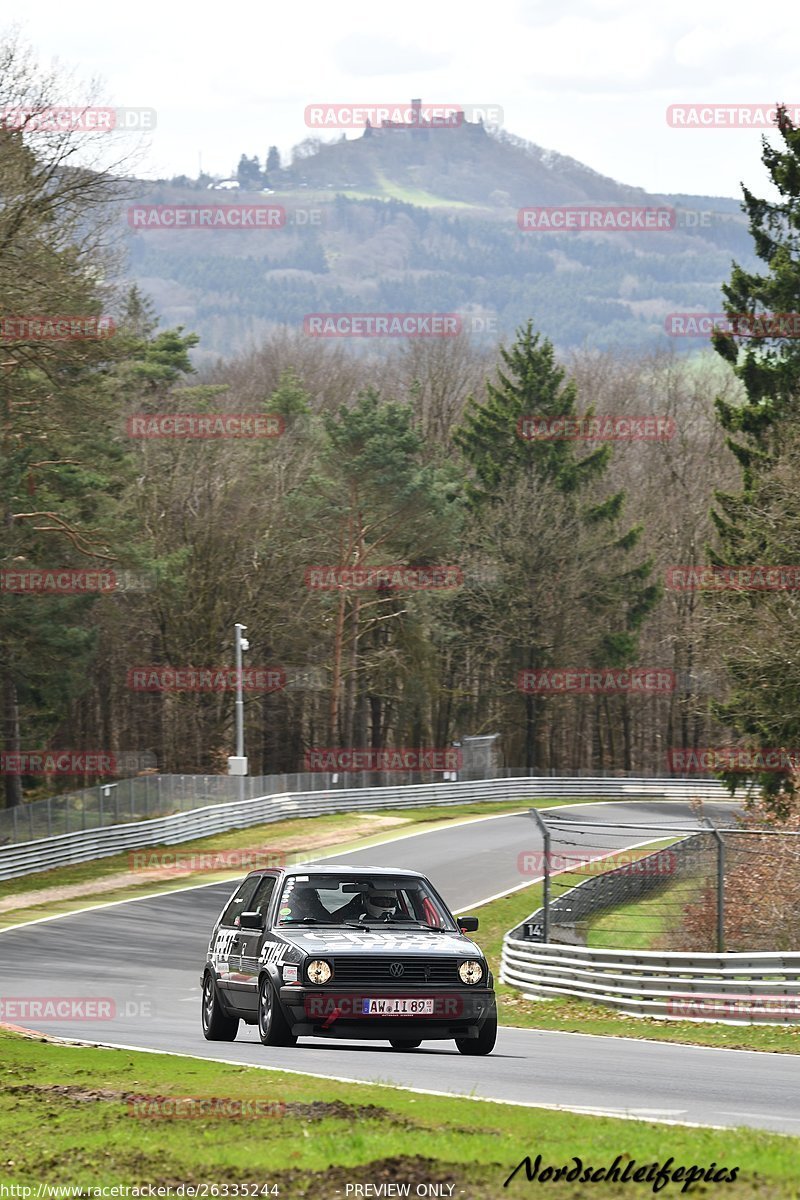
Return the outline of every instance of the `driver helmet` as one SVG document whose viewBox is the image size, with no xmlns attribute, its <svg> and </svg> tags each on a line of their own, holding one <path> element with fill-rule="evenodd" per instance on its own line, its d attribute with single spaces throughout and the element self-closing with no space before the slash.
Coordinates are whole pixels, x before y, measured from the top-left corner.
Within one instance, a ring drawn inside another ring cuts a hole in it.
<svg viewBox="0 0 800 1200">
<path fill-rule="evenodd" d="M 385 919 L 394 916 L 398 910 L 398 900 L 395 892 L 376 892 L 368 891 L 365 895 L 365 908 L 367 915 L 375 919 Z"/>
</svg>

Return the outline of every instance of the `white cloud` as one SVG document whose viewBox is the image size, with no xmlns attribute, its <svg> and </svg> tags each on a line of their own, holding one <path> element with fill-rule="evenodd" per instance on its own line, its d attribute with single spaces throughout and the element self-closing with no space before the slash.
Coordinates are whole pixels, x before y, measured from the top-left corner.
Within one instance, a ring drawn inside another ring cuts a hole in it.
<svg viewBox="0 0 800 1200">
<path fill-rule="evenodd" d="M 601 22 L 570 16 L 537 32 L 531 65 L 534 69 L 531 78 L 585 88 L 590 85 L 600 83 L 612 88 L 633 83 L 645 83 L 655 64 L 667 55 L 667 44 L 663 35 L 639 17 L 625 16 Z"/>
<path fill-rule="evenodd" d="M 136 5 L 116 6 L 110 20 L 107 0 L 83 0 L 78 9 L 56 0 L 36 0 L 21 27 L 45 64 L 55 55 L 85 78 L 104 76 L 104 94 L 115 103 L 157 108 L 158 124 L 149 153 L 149 174 L 195 173 L 200 149 L 205 168 L 227 173 L 243 151 L 263 158 L 270 143 L 286 151 L 309 134 L 304 122 L 305 105 L 319 101 L 394 102 L 418 96 L 429 102 L 501 104 L 507 128 L 527 139 L 582 160 L 603 173 L 649 189 L 737 195 L 740 177 L 758 190 L 763 179 L 757 134 L 742 131 L 684 132 L 667 128 L 664 114 L 668 103 L 800 100 L 795 61 L 800 25 L 800 6 L 781 9 L 778 30 L 767 6 L 760 15 L 747 0 L 671 0 L 670 5 L 646 6 L 639 0 L 572 0 L 563 7 L 539 0 L 458 1 L 404 0 L 402 8 L 359 0 L 335 7 L 325 0 L 226 8 L 209 0 L 137 0 Z"/>
<path fill-rule="evenodd" d="M 401 44 L 395 38 L 359 33 L 343 39 L 334 49 L 333 56 L 336 63 L 343 72 L 358 76 L 404 75 L 413 72 L 426 72 L 447 64 L 451 57 L 450 52 L 445 48 L 436 51 L 411 44 Z"/>
</svg>

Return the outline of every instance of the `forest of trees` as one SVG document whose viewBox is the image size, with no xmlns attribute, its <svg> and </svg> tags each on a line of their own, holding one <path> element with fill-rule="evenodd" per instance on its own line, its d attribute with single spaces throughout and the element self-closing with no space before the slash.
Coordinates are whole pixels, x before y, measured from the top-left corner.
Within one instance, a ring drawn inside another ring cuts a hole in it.
<svg viewBox="0 0 800 1200">
<path fill-rule="evenodd" d="M 618 233 L 615 241 L 520 231 L 511 206 L 490 219 L 483 214 L 426 208 L 394 199 L 356 199 L 334 193 L 278 192 L 273 199 L 287 208 L 287 227 L 265 242 L 244 241 L 234 233 L 187 239 L 182 231 L 138 231 L 130 241 L 130 275 L 158 293 L 161 308 L 195 328 L 203 339 L 198 353 L 205 363 L 251 345 L 281 325 L 302 327 L 304 313 L 341 310 L 446 311 L 485 317 L 487 327 L 507 338 L 528 319 L 562 348 L 641 350 L 667 348 L 680 355 L 703 347 L 699 338 L 667 336 L 665 314 L 697 310 L 720 312 L 720 283 L 733 257 L 750 263 L 752 252 L 741 217 L 717 213 L 708 228 L 672 230 L 642 243 L 641 235 Z M 139 184 L 138 201 L 150 203 L 197 203 L 198 192 L 165 184 Z M 319 224 L 291 225 L 294 205 L 320 215 Z"/>
<path fill-rule="evenodd" d="M 529 322 L 503 346 L 474 345 L 467 337 L 410 340 L 385 353 L 356 354 L 286 328 L 269 335 L 257 349 L 196 373 L 190 365 L 197 338 L 189 329 L 160 329 L 147 296 L 125 283 L 107 212 L 122 187 L 113 173 L 77 166 L 71 133 L 30 142 L 21 132 L 0 129 L 0 302 L 3 314 L 115 314 L 115 336 L 53 341 L 22 328 L 3 333 L 1 410 L 3 455 L 0 566 L 5 573 L 103 567 L 126 582 L 101 595 L 0 594 L 4 752 L 59 747 L 149 752 L 166 772 L 222 772 L 234 747 L 232 691 L 141 691 L 130 685 L 135 667 L 231 668 L 234 622 L 247 625 L 247 665 L 284 669 L 286 685 L 245 695 L 246 740 L 252 774 L 299 771 L 309 747 L 445 747 L 467 735 L 497 733 L 504 764 L 530 770 L 623 770 L 664 775 L 669 748 L 714 746 L 743 738 L 761 745 L 798 746 L 795 592 L 712 597 L 667 586 L 669 567 L 709 563 L 800 562 L 800 531 L 793 468 L 798 460 L 797 347 L 787 340 L 739 345 L 730 337 L 699 355 L 558 352 Z M 781 154 L 765 150 L 765 164 L 787 193 L 779 206 L 746 197 L 756 251 L 768 267 L 763 278 L 735 268 L 728 289 L 729 311 L 790 310 L 797 287 L 798 134 L 786 127 Z M 675 435 L 661 442 L 525 441 L 517 427 L 521 417 L 593 414 L 668 417 Z M 544 694 L 518 689 L 519 672 L 569 668 L 657 668 L 674 673 L 674 690 L 657 694 Z M 140 438 L 127 435 L 129 417 L 173 412 L 277 414 L 283 433 L 271 438 Z M 457 565 L 464 581 L 449 590 L 315 590 L 306 584 L 309 567 Z M 45 103 L 47 86 L 11 46 L 2 65 L 6 103 Z M 42 793 L 42 779 L 6 774 L 5 803 Z"/>
</svg>

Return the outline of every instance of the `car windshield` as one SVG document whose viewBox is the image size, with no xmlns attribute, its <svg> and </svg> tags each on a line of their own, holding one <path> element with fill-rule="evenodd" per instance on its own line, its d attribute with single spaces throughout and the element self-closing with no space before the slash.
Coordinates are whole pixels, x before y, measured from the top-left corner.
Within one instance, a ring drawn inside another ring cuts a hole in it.
<svg viewBox="0 0 800 1200">
<path fill-rule="evenodd" d="M 454 931 L 456 927 L 452 917 L 423 878 L 399 876 L 311 874 L 289 876 L 285 882 L 279 906 L 277 924 L 282 925 L 319 924 L 373 928 L 377 926 L 392 925 Z"/>
</svg>

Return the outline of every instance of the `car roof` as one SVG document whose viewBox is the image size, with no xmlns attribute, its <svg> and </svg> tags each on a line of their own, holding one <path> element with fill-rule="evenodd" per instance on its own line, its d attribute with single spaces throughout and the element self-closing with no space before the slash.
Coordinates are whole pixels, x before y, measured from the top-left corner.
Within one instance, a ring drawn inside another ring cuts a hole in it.
<svg viewBox="0 0 800 1200">
<path fill-rule="evenodd" d="M 419 878 L 426 878 L 421 872 L 404 868 L 395 868 L 372 866 L 319 865 L 309 862 L 281 868 L 282 873 L 286 876 L 330 875 L 339 877 L 371 875 L 380 875 L 392 877 L 404 876 Z M 260 871 L 255 871 L 250 874 L 260 874 Z"/>
</svg>

